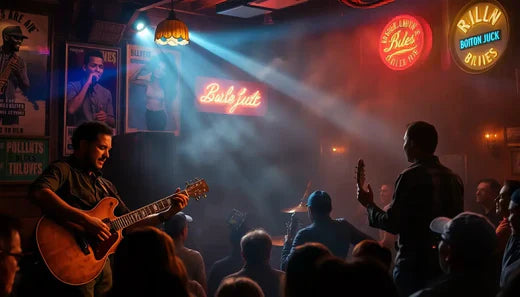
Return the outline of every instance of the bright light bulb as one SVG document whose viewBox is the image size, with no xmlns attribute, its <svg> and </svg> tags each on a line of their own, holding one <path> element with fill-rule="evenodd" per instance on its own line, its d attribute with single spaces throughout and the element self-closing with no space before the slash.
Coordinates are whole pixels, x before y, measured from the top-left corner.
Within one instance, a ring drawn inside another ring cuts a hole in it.
<svg viewBox="0 0 520 297">
<path fill-rule="evenodd" d="M 145 26 L 145 24 L 141 22 L 139 22 L 138 24 L 137 22 L 136 29 L 137 31 L 141 31 L 144 30 Z"/>
</svg>

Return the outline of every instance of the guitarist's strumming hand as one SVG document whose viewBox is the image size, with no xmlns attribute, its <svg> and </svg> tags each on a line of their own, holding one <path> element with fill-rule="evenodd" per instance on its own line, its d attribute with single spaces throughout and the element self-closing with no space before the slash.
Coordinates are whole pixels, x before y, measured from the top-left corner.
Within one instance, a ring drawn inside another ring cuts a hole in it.
<svg viewBox="0 0 520 297">
<path fill-rule="evenodd" d="M 185 208 L 187 206 L 189 198 L 185 193 L 181 192 L 180 188 L 177 188 L 175 194 L 171 196 L 172 204 L 172 206 L 165 212 L 161 213 L 161 220 L 164 221 L 168 220 L 170 218 L 178 212 Z"/>
<path fill-rule="evenodd" d="M 102 241 L 108 239 L 111 235 L 110 229 L 108 225 L 106 224 L 100 219 L 96 217 L 85 215 L 85 220 L 83 224 L 82 225 L 87 233 L 92 236 Z"/>
<path fill-rule="evenodd" d="M 358 185 L 357 186 L 357 199 L 365 208 L 366 206 L 374 204 L 373 192 L 369 183 L 367 187 L 368 189 L 368 191 L 364 190 L 363 188 Z"/>
</svg>

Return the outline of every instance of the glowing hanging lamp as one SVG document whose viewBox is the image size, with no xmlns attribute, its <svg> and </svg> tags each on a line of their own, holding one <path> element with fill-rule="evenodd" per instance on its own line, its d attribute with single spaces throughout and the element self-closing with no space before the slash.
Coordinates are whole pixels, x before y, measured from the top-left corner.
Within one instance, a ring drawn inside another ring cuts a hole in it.
<svg viewBox="0 0 520 297">
<path fill-rule="evenodd" d="M 155 43 L 161 45 L 168 45 L 172 46 L 183 45 L 187 45 L 189 42 L 189 34 L 188 29 L 185 23 L 180 20 L 176 18 L 173 8 L 173 0 L 171 2 L 172 7 L 167 19 L 164 20 L 158 24 L 155 33 Z"/>
</svg>

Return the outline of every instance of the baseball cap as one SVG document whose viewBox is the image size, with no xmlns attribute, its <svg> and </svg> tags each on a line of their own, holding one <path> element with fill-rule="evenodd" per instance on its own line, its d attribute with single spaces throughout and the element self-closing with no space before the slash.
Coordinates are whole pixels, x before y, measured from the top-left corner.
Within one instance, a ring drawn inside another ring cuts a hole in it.
<svg viewBox="0 0 520 297">
<path fill-rule="evenodd" d="M 18 26 L 8 26 L 3 29 L 2 33 L 6 35 L 21 37 L 22 38 L 27 39 L 28 37 L 23 35 L 20 27 Z"/>
<path fill-rule="evenodd" d="M 520 206 L 520 189 L 516 189 L 511 196 L 510 204 L 512 207 L 516 207 Z"/>
<path fill-rule="evenodd" d="M 438 217 L 433 220 L 430 225 L 430 229 L 434 232 L 440 234 L 442 239 L 459 251 L 467 259 L 473 259 L 487 256 L 493 253 L 496 247 L 497 239 L 495 229 L 490 221 L 485 216 L 471 212 L 463 212 L 451 219 L 446 217 Z"/>
<path fill-rule="evenodd" d="M 193 222 L 193 218 L 190 216 L 182 212 L 178 212 L 168 220 L 165 224 L 165 228 L 166 232 L 173 236 L 179 235 L 189 222 Z"/>
<path fill-rule="evenodd" d="M 328 210 L 329 212 L 332 208 L 330 195 L 326 192 L 321 190 L 318 190 L 310 194 L 307 200 L 307 207 L 315 209 L 323 210 L 324 211 Z"/>
</svg>

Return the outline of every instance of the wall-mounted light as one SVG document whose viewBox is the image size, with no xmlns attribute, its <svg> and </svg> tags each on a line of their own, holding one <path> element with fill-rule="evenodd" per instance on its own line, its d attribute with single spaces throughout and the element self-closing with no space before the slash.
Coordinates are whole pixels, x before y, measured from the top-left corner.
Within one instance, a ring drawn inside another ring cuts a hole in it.
<svg viewBox="0 0 520 297">
<path fill-rule="evenodd" d="M 484 139 L 489 149 L 495 150 L 497 148 L 500 136 L 500 134 L 495 132 L 485 132 L 484 135 Z"/>
</svg>

